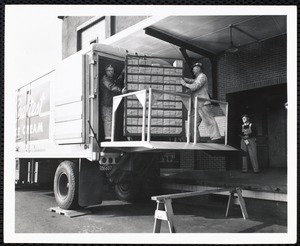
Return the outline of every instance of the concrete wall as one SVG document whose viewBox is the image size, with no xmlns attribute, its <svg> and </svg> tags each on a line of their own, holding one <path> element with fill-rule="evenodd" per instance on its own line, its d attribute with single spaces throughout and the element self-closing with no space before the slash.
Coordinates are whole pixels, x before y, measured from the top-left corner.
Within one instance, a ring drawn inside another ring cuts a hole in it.
<svg viewBox="0 0 300 246">
<path fill-rule="evenodd" d="M 147 16 L 116 16 L 115 19 L 115 28 L 116 33 L 117 33 L 139 22 L 147 18 Z"/>
<path fill-rule="evenodd" d="M 77 52 L 78 44 L 78 36 L 76 30 L 77 27 L 90 20 L 94 16 L 77 16 L 71 17 L 73 16 L 68 16 L 63 18 L 62 31 L 62 60 L 73 54 Z M 105 16 L 105 37 L 108 38 L 113 35 L 139 22 L 147 18 L 147 16 Z"/>
<path fill-rule="evenodd" d="M 91 16 L 81 16 L 83 17 L 75 16 L 77 17 L 68 16 L 63 19 L 62 30 L 62 59 L 64 59 L 73 54 L 77 52 L 77 36 L 76 27 L 80 26 L 82 24 L 92 18 Z"/>
</svg>

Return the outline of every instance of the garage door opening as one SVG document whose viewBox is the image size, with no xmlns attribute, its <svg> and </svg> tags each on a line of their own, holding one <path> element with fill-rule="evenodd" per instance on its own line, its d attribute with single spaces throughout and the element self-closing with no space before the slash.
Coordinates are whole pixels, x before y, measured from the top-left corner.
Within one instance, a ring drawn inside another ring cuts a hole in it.
<svg viewBox="0 0 300 246">
<path fill-rule="evenodd" d="M 228 139 L 228 143 L 233 146 L 239 147 L 240 145 L 239 131 L 242 123 L 241 120 L 241 115 L 246 113 L 251 117 L 251 121 L 256 125 L 258 133 L 257 140 L 258 161 L 261 168 L 287 167 L 287 111 L 284 104 L 287 102 L 287 84 L 281 84 L 262 88 L 227 94 L 226 99 L 229 103 L 229 107 L 228 130 L 229 134 Z M 241 159 L 235 161 L 230 168 L 236 169 L 240 169 L 241 165 Z"/>
</svg>

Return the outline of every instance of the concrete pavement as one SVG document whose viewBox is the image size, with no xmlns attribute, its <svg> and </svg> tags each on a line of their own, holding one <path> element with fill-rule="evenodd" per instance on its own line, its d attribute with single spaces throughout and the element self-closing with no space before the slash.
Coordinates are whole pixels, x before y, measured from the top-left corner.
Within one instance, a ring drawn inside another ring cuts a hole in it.
<svg viewBox="0 0 300 246">
<path fill-rule="evenodd" d="M 154 221 L 154 212 L 157 204 L 154 201 L 132 204 L 117 200 L 112 190 L 107 187 L 102 205 L 98 207 L 89 208 L 91 214 L 70 218 L 47 210 L 51 207 L 56 207 L 53 191 L 51 187 L 30 187 L 26 188 L 16 189 L 15 198 L 16 196 L 15 232 L 18 233 L 152 233 Z M 175 225 L 178 233 L 248 233 L 256 232 L 283 233 L 287 232 L 287 227 L 286 220 L 267 218 L 261 217 L 257 218 L 249 213 L 249 220 L 244 220 L 237 205 L 231 213 L 229 218 L 225 218 L 226 203 L 224 207 L 224 202 L 201 199 L 191 199 L 179 199 L 173 202 L 173 206 L 175 217 Z M 162 232 L 168 233 L 167 223 L 162 222 Z"/>
</svg>

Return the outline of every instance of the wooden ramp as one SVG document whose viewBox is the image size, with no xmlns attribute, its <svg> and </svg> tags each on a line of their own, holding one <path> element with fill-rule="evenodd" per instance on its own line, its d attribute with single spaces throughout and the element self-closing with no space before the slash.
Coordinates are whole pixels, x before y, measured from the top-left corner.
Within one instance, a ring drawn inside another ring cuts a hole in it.
<svg viewBox="0 0 300 246">
<path fill-rule="evenodd" d="M 63 215 L 70 218 L 81 216 L 88 214 L 92 213 L 91 212 L 91 211 L 87 209 L 73 210 L 65 210 L 58 207 L 53 207 L 48 209 L 49 211 L 54 212 L 58 214 Z"/>
</svg>

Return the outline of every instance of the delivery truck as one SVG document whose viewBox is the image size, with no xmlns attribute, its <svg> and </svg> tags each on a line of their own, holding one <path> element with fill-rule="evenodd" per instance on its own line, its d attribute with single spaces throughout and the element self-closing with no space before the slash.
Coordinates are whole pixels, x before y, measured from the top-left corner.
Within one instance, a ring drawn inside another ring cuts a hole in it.
<svg viewBox="0 0 300 246">
<path fill-rule="evenodd" d="M 227 145 L 227 122 L 228 106 L 226 102 L 213 101 L 219 105 L 218 121 L 225 140 L 225 144 L 214 144 L 190 142 L 190 134 L 196 134 L 197 129 L 190 129 L 191 113 L 193 109 L 191 97 L 188 93 L 183 93 L 180 81 L 183 74 L 183 61 L 179 59 L 153 57 L 124 49 L 101 44 L 93 44 L 62 61 L 56 69 L 25 85 L 18 89 L 16 95 L 16 184 L 53 182 L 55 200 L 61 209 L 72 209 L 101 204 L 104 184 L 109 181 L 120 199 L 132 202 L 143 196 L 152 195 L 158 192 L 159 184 L 160 161 L 166 153 L 188 150 L 219 151 L 236 151 L 233 147 Z M 99 84 L 105 72 L 105 67 L 109 64 L 113 64 L 117 75 L 125 68 L 124 84 L 129 93 L 113 97 L 111 141 L 104 141 L 103 122 L 101 118 L 100 91 Z"/>
</svg>

